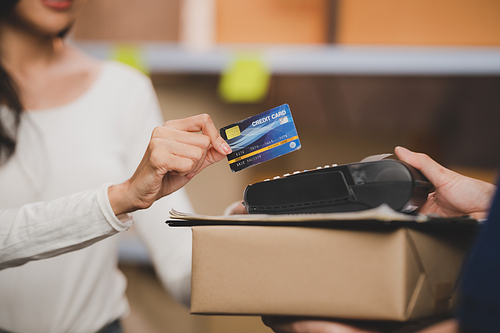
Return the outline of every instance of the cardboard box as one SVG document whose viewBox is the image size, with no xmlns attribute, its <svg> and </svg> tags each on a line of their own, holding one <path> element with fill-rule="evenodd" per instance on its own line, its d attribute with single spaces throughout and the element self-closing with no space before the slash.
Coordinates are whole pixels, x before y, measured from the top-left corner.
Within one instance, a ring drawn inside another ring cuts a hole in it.
<svg viewBox="0 0 500 333">
<path fill-rule="evenodd" d="M 330 10 L 329 2 L 326 0 L 239 0 L 218 0 L 216 10 L 217 42 L 222 43 L 289 43 L 322 44 L 328 41 Z"/>
<path fill-rule="evenodd" d="M 395 44 L 418 45 L 468 45 L 481 46 L 500 45 L 500 2 L 496 0 L 477 0 L 473 1 L 461 0 L 422 0 L 416 1 L 382 0 L 373 1 L 357 0 L 343 0 L 338 3 L 337 11 L 336 42 L 343 44 Z"/>
<path fill-rule="evenodd" d="M 195 314 L 286 315 L 315 316 L 362 320 L 378 320 L 405 321 L 450 312 L 456 299 L 455 289 L 461 266 L 474 234 L 470 229 L 448 227 L 440 230 L 416 230 L 405 227 L 387 227 L 376 230 L 362 229 L 358 230 L 297 227 L 227 226 L 193 226 L 193 262 L 191 312 Z"/>
<path fill-rule="evenodd" d="M 180 0 L 151 0 L 146 2 L 139 0 L 101 0 L 97 1 L 89 1 L 84 7 L 76 22 L 73 37 L 77 40 L 107 40 L 123 42 L 154 41 L 159 41 L 174 42 L 179 40 Z"/>
</svg>

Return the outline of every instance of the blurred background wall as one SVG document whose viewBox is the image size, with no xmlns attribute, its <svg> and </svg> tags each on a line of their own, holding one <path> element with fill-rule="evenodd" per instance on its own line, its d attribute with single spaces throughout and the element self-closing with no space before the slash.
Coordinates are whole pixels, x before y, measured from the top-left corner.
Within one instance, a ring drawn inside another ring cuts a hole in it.
<svg viewBox="0 0 500 333">
<path fill-rule="evenodd" d="M 142 70 L 152 77 L 166 120 L 204 113 L 210 114 L 219 128 L 284 103 L 290 104 L 302 144 L 302 150 L 234 174 L 225 161 L 212 166 L 188 183 L 187 190 L 198 213 L 219 215 L 232 202 L 240 200 L 246 184 L 286 173 L 328 164 L 356 162 L 368 155 L 391 152 L 397 144 L 426 153 L 442 164 L 458 171 L 493 182 L 500 159 L 500 2 L 493 0 L 400 1 L 396 0 L 151 0 L 146 3 L 139 0 L 89 0 L 70 37 L 70 41 L 86 52 L 103 59 L 118 59 Z M 122 268 L 128 278 L 132 313 L 125 323 L 127 332 L 271 332 L 255 317 L 190 316 L 188 310 L 175 303 L 159 286 L 147 260 L 123 259 Z M 234 91 L 223 91 L 220 85 L 227 79 Z"/>
</svg>

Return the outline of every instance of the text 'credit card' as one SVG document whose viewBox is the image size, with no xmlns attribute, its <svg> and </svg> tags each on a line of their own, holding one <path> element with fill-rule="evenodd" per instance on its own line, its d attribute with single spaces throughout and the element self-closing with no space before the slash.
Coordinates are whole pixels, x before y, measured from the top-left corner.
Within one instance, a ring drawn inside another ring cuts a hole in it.
<svg viewBox="0 0 500 333">
<path fill-rule="evenodd" d="M 259 164 L 283 155 L 297 150 L 301 148 L 300 142 L 288 104 L 284 104 L 280 106 L 224 127 L 220 129 L 220 134 L 224 138 L 231 148 L 233 152 L 227 156 L 230 167 L 233 172 L 239 171 L 251 166 Z"/>
</svg>

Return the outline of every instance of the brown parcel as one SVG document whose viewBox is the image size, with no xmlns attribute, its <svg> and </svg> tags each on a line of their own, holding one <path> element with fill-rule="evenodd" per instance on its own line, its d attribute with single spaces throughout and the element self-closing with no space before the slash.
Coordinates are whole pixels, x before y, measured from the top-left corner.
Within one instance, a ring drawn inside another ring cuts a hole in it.
<svg viewBox="0 0 500 333">
<path fill-rule="evenodd" d="M 467 249 L 473 237 L 473 231 L 450 229 L 439 231 L 418 231 L 403 227 L 379 231 L 328 229 L 295 227 L 220 226 L 202 226 L 193 228 L 193 264 L 191 312 L 197 314 L 297 315 L 334 317 L 347 319 L 403 321 L 450 312 L 456 299 L 454 290 Z"/>
</svg>

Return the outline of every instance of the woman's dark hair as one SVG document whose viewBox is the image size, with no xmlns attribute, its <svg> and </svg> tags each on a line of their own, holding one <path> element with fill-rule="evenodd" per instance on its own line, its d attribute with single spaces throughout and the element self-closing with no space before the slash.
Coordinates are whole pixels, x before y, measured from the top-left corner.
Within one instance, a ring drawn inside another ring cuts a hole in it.
<svg viewBox="0 0 500 333">
<path fill-rule="evenodd" d="M 0 113 L 0 165 L 9 159 L 15 151 L 17 131 L 20 123 L 21 113 L 23 109 L 19 96 L 15 82 L 3 66 L 0 59 L 0 106 L 2 105 L 7 106 Z M 12 10 L 19 0 L 0 0 L 0 21 Z"/>
</svg>

